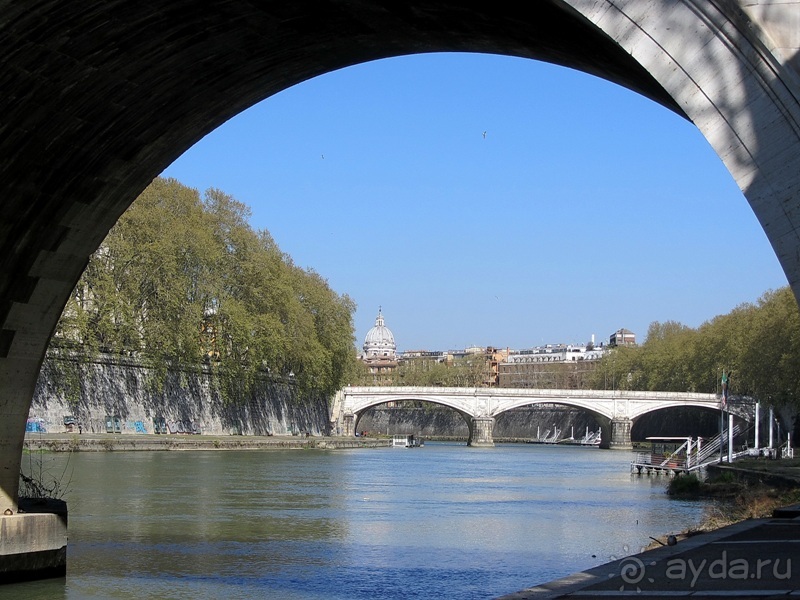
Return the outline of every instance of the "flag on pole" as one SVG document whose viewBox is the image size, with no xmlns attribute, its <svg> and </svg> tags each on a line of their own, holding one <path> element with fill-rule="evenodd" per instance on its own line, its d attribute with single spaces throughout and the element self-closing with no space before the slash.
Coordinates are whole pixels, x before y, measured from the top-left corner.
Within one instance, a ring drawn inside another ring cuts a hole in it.
<svg viewBox="0 0 800 600">
<path fill-rule="evenodd" d="M 721 386 L 722 392 L 721 407 L 723 410 L 727 407 L 728 392 L 729 374 L 728 376 L 723 369 L 722 375 Z"/>
</svg>

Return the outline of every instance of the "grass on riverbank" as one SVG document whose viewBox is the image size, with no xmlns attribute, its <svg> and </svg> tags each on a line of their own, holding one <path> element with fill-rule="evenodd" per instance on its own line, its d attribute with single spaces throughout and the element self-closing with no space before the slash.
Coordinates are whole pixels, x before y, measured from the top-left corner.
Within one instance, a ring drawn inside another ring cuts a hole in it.
<svg viewBox="0 0 800 600">
<path fill-rule="evenodd" d="M 770 518 L 775 509 L 800 503 L 800 487 L 778 487 L 761 483 L 735 482 L 731 484 L 725 484 L 726 495 L 716 502 L 706 510 L 699 525 L 699 531 L 709 531 L 749 519 Z"/>
<path fill-rule="evenodd" d="M 706 509 L 697 525 L 676 535 L 678 541 L 695 535 L 712 531 L 749 519 L 770 518 L 775 509 L 800 503 L 800 459 L 774 461 L 742 461 L 736 463 L 736 470 L 727 470 L 702 480 L 693 475 L 681 475 L 670 480 L 666 490 L 668 494 L 677 498 L 710 498 L 715 501 Z M 666 545 L 668 536 L 663 536 L 651 544 L 648 549 Z"/>
</svg>

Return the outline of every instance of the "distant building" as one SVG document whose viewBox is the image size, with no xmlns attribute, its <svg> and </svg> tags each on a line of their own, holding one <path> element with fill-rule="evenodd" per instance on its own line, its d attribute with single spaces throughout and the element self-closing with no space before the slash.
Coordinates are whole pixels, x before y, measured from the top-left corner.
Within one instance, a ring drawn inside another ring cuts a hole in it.
<svg viewBox="0 0 800 600">
<path fill-rule="evenodd" d="M 611 347 L 624 346 L 636 346 L 636 341 L 635 334 L 627 329 L 620 329 L 610 335 L 609 344 Z"/>
<path fill-rule="evenodd" d="M 504 387 L 558 389 L 585 389 L 591 384 L 591 375 L 610 346 L 635 345 L 635 334 L 622 328 L 610 336 L 610 343 L 595 345 L 595 335 L 587 344 L 553 344 L 521 350 L 512 350 L 505 348 L 471 346 L 461 350 L 434 351 L 424 350 L 407 350 L 398 355 L 393 334 L 386 325 L 380 308 L 374 326 L 367 334 L 360 358 L 368 368 L 372 385 L 398 385 L 398 378 L 407 381 L 414 379 L 413 374 L 434 369 L 439 365 L 463 365 L 467 360 L 470 370 L 469 377 L 472 385 L 480 387 Z M 404 368 L 397 371 L 400 364 Z"/>
<path fill-rule="evenodd" d="M 483 384 L 488 387 L 496 387 L 500 385 L 499 380 L 500 366 L 508 357 L 508 349 L 502 350 L 490 346 L 485 349 L 484 358 L 486 365 L 486 375 Z"/>
<path fill-rule="evenodd" d="M 596 348 L 593 344 L 583 345 L 574 345 L 556 344 L 509 352 L 503 361 L 498 364 L 498 383 L 499 387 L 553 389 L 577 389 L 586 387 L 588 377 L 596 367 L 606 350 L 601 346 Z"/>
<path fill-rule="evenodd" d="M 413 363 L 422 366 L 436 364 L 445 362 L 446 363 L 452 362 L 452 357 L 449 353 L 440 351 L 414 350 L 405 351 L 398 357 L 398 361 L 402 363 Z"/>
<path fill-rule="evenodd" d="M 380 307 L 374 326 L 368 331 L 362 348 L 363 352 L 359 358 L 368 366 L 372 379 L 373 384 L 380 385 L 391 383 L 393 373 L 397 369 L 398 363 L 396 352 L 396 345 L 393 334 L 385 324 Z"/>
</svg>

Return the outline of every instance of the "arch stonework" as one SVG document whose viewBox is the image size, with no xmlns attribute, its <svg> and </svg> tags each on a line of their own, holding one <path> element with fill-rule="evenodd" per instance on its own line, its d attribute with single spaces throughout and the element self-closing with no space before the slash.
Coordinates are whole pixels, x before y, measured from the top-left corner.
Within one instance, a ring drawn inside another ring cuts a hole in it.
<svg viewBox="0 0 800 600">
<path fill-rule="evenodd" d="M 423 401 L 454 409 L 465 421 L 469 430 L 468 446 L 493 446 L 491 434 L 495 417 L 488 415 L 489 407 L 485 399 L 478 400 L 476 395 L 464 397 L 465 388 L 404 388 L 374 387 L 356 388 L 348 387 L 341 391 L 342 400 L 339 406 L 339 413 L 332 416 L 333 430 L 343 431 L 345 435 L 354 435 L 358 428 L 358 422 L 367 410 L 388 402 L 413 401 Z"/>
<path fill-rule="evenodd" d="M 582 409 L 595 415 L 602 428 L 602 447 L 625 449 L 631 448 L 630 432 L 634 421 L 644 414 L 666 408 L 685 407 L 696 407 L 708 409 L 719 409 L 720 397 L 714 394 L 670 392 L 649 392 L 610 390 L 571 390 L 519 388 L 487 388 L 399 387 L 347 387 L 340 391 L 332 415 L 333 430 L 343 431 L 345 435 L 354 435 L 354 426 L 366 410 L 388 402 L 423 401 L 452 408 L 461 414 L 469 426 L 470 432 L 469 446 L 493 446 L 492 433 L 494 421 L 499 415 L 513 409 L 536 404 L 558 404 Z"/>
<path fill-rule="evenodd" d="M 255 3 L 241 0 L 213 3 L 185 0 L 156 4 L 129 0 L 83 3 L 60 0 L 42 0 L 34 4 L 0 0 L 0 53 L 2 57 L 0 119 L 0 408 L 0 511 L 16 510 L 19 470 L 26 418 L 41 362 L 58 317 L 88 259 L 121 214 L 154 177 L 204 135 L 248 107 L 296 83 L 353 64 L 402 54 L 447 51 L 498 53 L 553 62 L 607 78 L 651 98 L 694 122 L 718 153 L 745 194 L 772 245 L 796 295 L 800 293 L 800 151 L 800 80 L 798 76 L 798 2 L 783 0 L 551 0 L 520 2 L 504 0 L 470 8 L 456 1 L 411 0 L 401 3 L 298 0 L 290 3 Z"/>
</svg>

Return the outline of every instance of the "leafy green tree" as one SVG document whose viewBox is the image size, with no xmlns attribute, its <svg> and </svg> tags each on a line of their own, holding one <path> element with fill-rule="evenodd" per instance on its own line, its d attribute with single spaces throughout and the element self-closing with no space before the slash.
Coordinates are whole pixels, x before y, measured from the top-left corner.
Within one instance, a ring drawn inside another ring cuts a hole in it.
<svg viewBox="0 0 800 600">
<path fill-rule="evenodd" d="M 197 365 L 209 361 L 220 382 L 221 390 L 228 401 L 246 401 L 257 379 L 266 375 L 289 378 L 304 392 L 331 395 L 353 370 L 353 301 L 334 292 L 319 274 L 297 267 L 279 248 L 267 231 L 255 231 L 249 226 L 250 208 L 218 189 L 209 189 L 203 196 L 173 179 L 155 179 L 117 223 L 99 250 L 93 255 L 60 320 L 54 340 L 55 345 L 92 353 L 99 351 L 137 356 L 164 372 L 168 365 Z"/>
<path fill-rule="evenodd" d="M 483 354 L 475 354 L 457 358 L 450 362 L 441 362 L 434 360 L 411 360 L 402 362 L 395 373 L 395 384 L 410 386 L 463 387 L 479 387 L 483 385 L 487 374 L 487 366 Z"/>
<path fill-rule="evenodd" d="M 740 338 L 743 344 L 740 349 L 740 360 L 733 377 L 739 380 L 747 393 L 777 406 L 800 403 L 800 381 L 797 376 L 800 371 L 800 312 L 791 290 L 787 287 L 774 292 L 767 292 L 750 312 L 746 331 L 740 332 Z"/>
<path fill-rule="evenodd" d="M 800 408 L 800 380 L 796 377 L 800 369 L 800 308 L 789 287 L 765 293 L 755 304 L 742 304 L 727 314 L 716 317 L 694 329 L 675 322 L 651 323 L 644 344 L 635 348 L 622 347 L 614 349 L 605 356 L 592 378 L 593 386 L 607 388 L 718 393 L 723 369 L 731 378 L 731 393 L 738 395 L 747 395 L 775 406 L 792 405 Z"/>
</svg>

